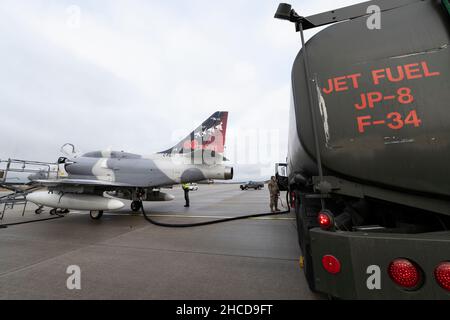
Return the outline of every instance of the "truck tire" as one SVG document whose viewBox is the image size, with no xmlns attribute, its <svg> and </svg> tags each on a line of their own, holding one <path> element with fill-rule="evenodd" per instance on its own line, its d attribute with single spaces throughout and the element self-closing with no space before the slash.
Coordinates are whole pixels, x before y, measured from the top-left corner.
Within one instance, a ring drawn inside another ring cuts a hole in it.
<svg viewBox="0 0 450 320">
<path fill-rule="evenodd" d="M 309 199 L 305 197 L 307 196 L 296 191 L 296 198 L 295 209 L 299 244 L 303 255 L 303 270 L 309 287 L 311 291 L 316 292 L 315 285 L 315 281 L 312 256 L 311 251 L 311 239 L 309 230 L 317 226 L 316 221 L 317 214 L 320 209 L 320 205 L 316 199 Z"/>
</svg>

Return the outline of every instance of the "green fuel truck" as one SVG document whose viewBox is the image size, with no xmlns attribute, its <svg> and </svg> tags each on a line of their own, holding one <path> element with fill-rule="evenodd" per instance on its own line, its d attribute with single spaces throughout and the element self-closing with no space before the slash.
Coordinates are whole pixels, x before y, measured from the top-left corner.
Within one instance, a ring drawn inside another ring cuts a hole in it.
<svg viewBox="0 0 450 320">
<path fill-rule="evenodd" d="M 305 43 L 294 63 L 292 74 L 292 105 L 290 113 L 289 146 L 287 161 L 287 185 L 297 220 L 299 243 L 303 253 L 301 261 L 310 289 L 343 299 L 450 299 L 450 6 L 448 0 L 381 0 L 368 2 L 307 17 L 301 17 L 286 4 L 281 4 L 276 17 L 294 22 L 302 35 L 304 30 L 329 25 Z"/>
</svg>

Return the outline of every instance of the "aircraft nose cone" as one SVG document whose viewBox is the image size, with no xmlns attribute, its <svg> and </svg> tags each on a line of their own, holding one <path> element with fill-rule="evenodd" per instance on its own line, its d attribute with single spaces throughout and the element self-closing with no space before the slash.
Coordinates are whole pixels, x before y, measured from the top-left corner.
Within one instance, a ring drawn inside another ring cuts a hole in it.
<svg viewBox="0 0 450 320">
<path fill-rule="evenodd" d="M 118 200 L 112 199 L 108 201 L 108 210 L 117 210 L 121 209 L 125 206 L 123 202 L 122 202 Z"/>
</svg>

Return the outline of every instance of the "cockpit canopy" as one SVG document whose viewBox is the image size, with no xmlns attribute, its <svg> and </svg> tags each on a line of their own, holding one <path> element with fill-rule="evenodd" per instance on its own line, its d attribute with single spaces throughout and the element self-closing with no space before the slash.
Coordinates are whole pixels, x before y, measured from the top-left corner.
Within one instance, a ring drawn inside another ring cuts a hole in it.
<svg viewBox="0 0 450 320">
<path fill-rule="evenodd" d="M 91 158 L 102 158 L 121 159 L 139 159 L 143 156 L 135 154 L 129 153 L 128 153 L 121 151 L 93 151 L 95 152 L 90 152 L 83 155 L 82 156 L 82 157 Z"/>
</svg>

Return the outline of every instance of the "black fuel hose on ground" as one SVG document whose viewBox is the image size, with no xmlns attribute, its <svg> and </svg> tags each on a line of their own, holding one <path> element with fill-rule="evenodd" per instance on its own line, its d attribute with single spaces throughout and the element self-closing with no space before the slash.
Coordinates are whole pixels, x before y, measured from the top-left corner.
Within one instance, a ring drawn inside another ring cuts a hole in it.
<svg viewBox="0 0 450 320">
<path fill-rule="evenodd" d="M 202 222 L 198 223 L 184 224 L 171 224 L 159 222 L 152 219 L 145 211 L 142 201 L 140 201 L 141 210 L 145 219 L 150 223 L 157 226 L 168 228 L 184 228 L 197 227 L 229 222 L 233 221 L 244 220 L 248 219 L 280 215 L 290 213 L 290 209 L 289 202 L 287 204 L 288 207 L 286 211 L 256 214 L 247 215 L 229 218 L 215 220 Z"/>
</svg>

